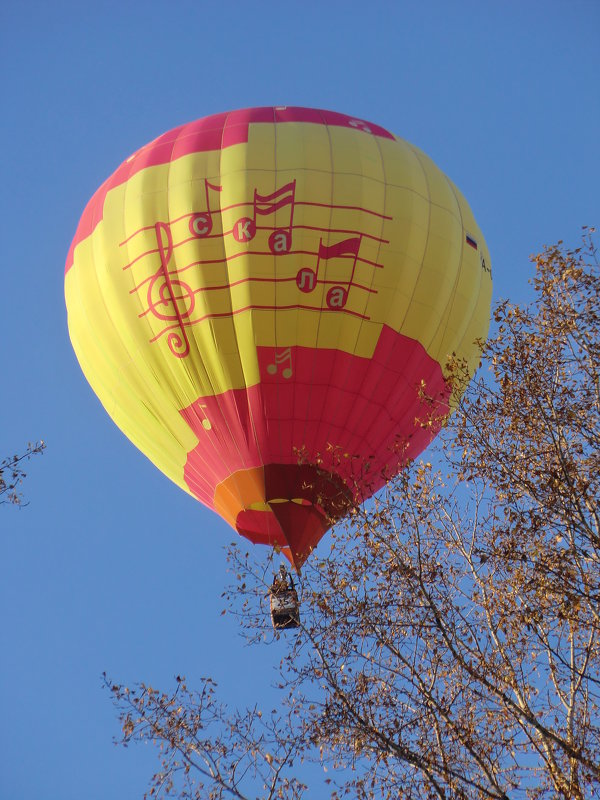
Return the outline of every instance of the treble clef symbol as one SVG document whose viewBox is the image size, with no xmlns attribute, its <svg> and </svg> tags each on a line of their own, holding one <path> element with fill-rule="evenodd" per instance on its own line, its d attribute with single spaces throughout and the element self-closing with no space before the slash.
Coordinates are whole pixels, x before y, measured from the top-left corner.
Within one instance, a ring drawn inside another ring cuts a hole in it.
<svg viewBox="0 0 600 800">
<path fill-rule="evenodd" d="M 150 281 L 147 293 L 147 300 L 149 309 L 156 318 L 176 324 L 168 327 L 168 345 L 172 353 L 179 358 L 184 358 L 189 354 L 190 346 L 185 330 L 185 322 L 193 311 L 195 304 L 194 294 L 189 285 L 178 279 L 173 279 L 169 271 L 169 265 L 173 252 L 173 241 L 169 223 L 158 222 L 154 226 L 161 265 Z"/>
</svg>

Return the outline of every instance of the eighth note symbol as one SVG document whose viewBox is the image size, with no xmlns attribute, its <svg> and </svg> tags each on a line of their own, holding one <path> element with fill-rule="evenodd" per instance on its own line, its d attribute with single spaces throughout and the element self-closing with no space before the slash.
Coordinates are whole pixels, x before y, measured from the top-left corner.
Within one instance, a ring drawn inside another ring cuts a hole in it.
<svg viewBox="0 0 600 800">
<path fill-rule="evenodd" d="M 201 423 L 204 429 L 208 431 L 212 429 L 212 425 L 205 411 L 201 411 L 204 416 L 204 420 L 203 418 Z M 207 408 L 207 404 L 200 404 L 200 409 L 204 409 Z"/>
<path fill-rule="evenodd" d="M 280 365 L 286 362 L 289 365 L 283 368 L 282 373 L 283 378 L 288 379 L 292 376 L 293 372 L 292 367 L 292 362 L 291 349 L 289 347 L 279 353 L 276 352 L 274 362 L 267 365 L 267 370 L 270 375 L 275 375 L 278 371 Z"/>
</svg>

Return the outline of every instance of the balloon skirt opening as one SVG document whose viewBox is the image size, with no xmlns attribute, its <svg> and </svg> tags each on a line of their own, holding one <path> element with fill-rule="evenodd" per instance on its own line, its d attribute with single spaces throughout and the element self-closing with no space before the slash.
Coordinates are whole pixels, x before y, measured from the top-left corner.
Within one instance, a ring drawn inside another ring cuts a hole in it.
<svg viewBox="0 0 600 800">
<path fill-rule="evenodd" d="M 218 494 L 226 508 L 219 509 L 221 514 L 227 509 L 227 516 L 237 532 L 254 543 L 268 545 L 280 549 L 296 569 L 300 568 L 327 530 L 346 513 L 352 504 L 350 492 L 337 476 L 311 465 L 291 465 L 271 464 L 264 467 L 239 471 L 226 480 L 221 486 Z"/>
</svg>

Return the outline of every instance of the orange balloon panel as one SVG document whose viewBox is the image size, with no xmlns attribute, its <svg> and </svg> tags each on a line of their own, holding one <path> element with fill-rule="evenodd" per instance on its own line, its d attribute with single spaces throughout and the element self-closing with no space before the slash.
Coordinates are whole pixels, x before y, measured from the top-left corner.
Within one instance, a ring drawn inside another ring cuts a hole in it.
<svg viewBox="0 0 600 800">
<path fill-rule="evenodd" d="M 480 355 L 475 341 L 487 335 L 491 295 L 490 258 L 482 235 L 462 194 L 421 151 L 378 126 L 338 113 L 302 108 L 253 108 L 209 117 L 174 129 L 136 152 L 101 186 L 85 209 L 67 259 L 65 289 L 71 340 L 85 375 L 117 426 L 172 480 L 220 515 L 249 540 L 280 547 L 298 567 L 326 530 L 355 501 L 367 498 L 430 442 L 436 428 L 419 424 L 431 411 L 422 394 L 434 397 L 438 410 L 448 408 L 443 365 L 454 352 L 476 367 Z"/>
</svg>

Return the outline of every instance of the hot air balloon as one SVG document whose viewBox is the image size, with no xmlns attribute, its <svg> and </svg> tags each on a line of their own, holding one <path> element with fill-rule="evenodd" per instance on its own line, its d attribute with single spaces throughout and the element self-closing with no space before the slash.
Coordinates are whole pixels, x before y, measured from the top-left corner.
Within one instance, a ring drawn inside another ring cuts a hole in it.
<svg viewBox="0 0 600 800">
<path fill-rule="evenodd" d="M 421 424 L 432 400 L 438 409 L 448 409 L 449 391 L 443 369 L 452 352 L 475 368 L 481 356 L 476 342 L 487 336 L 491 297 L 490 258 L 483 236 L 463 195 L 423 152 L 377 125 L 340 113 L 296 107 L 267 107 L 218 114 L 175 128 L 132 154 L 96 192 L 83 212 L 66 262 L 65 291 L 71 341 L 84 374 L 115 424 L 166 476 L 219 515 L 248 540 L 280 548 L 298 569 L 329 527 L 355 503 L 364 501 L 428 445 L 440 424 Z"/>
</svg>

